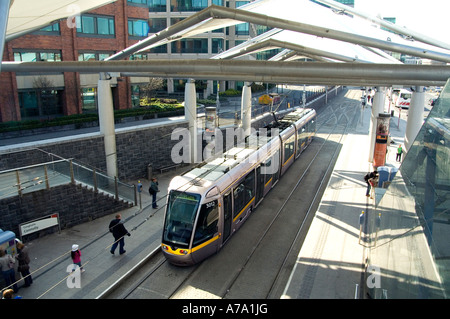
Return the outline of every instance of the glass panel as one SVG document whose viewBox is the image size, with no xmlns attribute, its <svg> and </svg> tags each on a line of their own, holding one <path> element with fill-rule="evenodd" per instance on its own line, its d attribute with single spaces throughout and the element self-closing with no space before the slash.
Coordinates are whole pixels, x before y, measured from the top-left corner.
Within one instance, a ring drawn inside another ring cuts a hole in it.
<svg viewBox="0 0 450 319">
<path fill-rule="evenodd" d="M 110 33 L 109 26 L 109 19 L 107 18 L 98 17 L 97 20 L 97 26 L 98 34 L 107 35 L 111 34 Z"/>
<path fill-rule="evenodd" d="M 83 113 L 90 112 L 96 112 L 97 108 L 96 97 L 96 88 L 82 88 L 81 90 L 82 104 L 82 109 Z"/>
<path fill-rule="evenodd" d="M 409 298 L 413 299 L 436 298 L 446 298 L 450 293 L 450 246 L 450 212 L 448 208 L 450 203 L 450 82 L 448 82 L 407 153 L 399 170 L 394 172 L 395 176 L 374 212 L 369 212 L 368 223 L 370 239 L 369 265 L 378 267 L 381 277 L 379 286 L 368 287 L 372 298 Z"/>
<path fill-rule="evenodd" d="M 81 27 L 81 31 L 82 33 L 93 34 L 95 33 L 94 21 L 94 17 L 86 16 L 82 16 L 81 19 L 82 24 Z"/>
<path fill-rule="evenodd" d="M 198 219 L 194 238 L 193 245 L 194 246 L 198 245 L 212 238 L 217 231 L 218 231 L 217 227 L 219 215 L 218 204 L 217 200 L 210 202 L 202 205 Z"/>
<path fill-rule="evenodd" d="M 152 12 L 165 12 L 166 10 L 166 0 L 149 0 L 149 11 Z"/>
<path fill-rule="evenodd" d="M 188 249 L 199 204 L 200 196 L 196 194 L 192 194 L 175 191 L 171 191 L 169 195 L 166 217 L 164 228 L 163 239 L 164 242 L 170 244 L 172 243 L 177 245 L 181 248 L 187 248 Z"/>
<path fill-rule="evenodd" d="M 37 53 L 35 52 L 19 52 L 21 53 L 16 52 L 15 54 L 14 52 L 14 57 L 15 61 L 29 62 L 33 62 L 37 61 Z"/>
</svg>

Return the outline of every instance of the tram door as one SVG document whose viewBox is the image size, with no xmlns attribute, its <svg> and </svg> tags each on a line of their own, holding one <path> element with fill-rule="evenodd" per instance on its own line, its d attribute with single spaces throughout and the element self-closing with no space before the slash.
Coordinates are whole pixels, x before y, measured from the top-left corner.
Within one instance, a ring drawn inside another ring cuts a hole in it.
<svg viewBox="0 0 450 319">
<path fill-rule="evenodd" d="M 232 200 L 232 193 L 231 191 L 229 192 L 223 196 L 223 205 L 224 215 L 223 238 L 222 242 L 225 243 L 226 239 L 227 240 L 231 233 L 232 221 L 232 207 L 233 209 Z"/>
</svg>

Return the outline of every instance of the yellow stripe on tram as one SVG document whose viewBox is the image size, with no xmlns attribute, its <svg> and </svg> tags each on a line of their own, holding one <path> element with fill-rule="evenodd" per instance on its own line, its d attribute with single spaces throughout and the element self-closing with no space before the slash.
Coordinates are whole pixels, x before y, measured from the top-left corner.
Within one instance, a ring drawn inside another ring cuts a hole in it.
<svg viewBox="0 0 450 319">
<path fill-rule="evenodd" d="M 255 199 L 255 198 L 254 196 L 251 200 L 240 212 L 233 220 L 234 223 L 239 217 L 251 204 Z"/>
</svg>

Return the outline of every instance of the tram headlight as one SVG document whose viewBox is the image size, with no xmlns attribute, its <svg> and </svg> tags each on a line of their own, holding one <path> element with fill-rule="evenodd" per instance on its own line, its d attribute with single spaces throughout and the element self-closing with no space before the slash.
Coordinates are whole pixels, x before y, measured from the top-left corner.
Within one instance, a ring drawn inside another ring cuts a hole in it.
<svg viewBox="0 0 450 319">
<path fill-rule="evenodd" d="M 188 250 L 180 250 L 180 253 L 184 255 L 188 254 Z"/>
</svg>

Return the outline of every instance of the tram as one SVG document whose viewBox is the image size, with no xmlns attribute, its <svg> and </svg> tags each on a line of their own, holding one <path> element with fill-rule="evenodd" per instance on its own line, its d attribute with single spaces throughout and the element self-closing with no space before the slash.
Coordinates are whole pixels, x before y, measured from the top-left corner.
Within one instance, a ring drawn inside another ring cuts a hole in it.
<svg viewBox="0 0 450 319">
<path fill-rule="evenodd" d="M 219 250 L 242 225 L 270 190 L 309 144 L 316 132 L 316 113 L 314 109 L 299 109 L 288 114 L 282 119 L 275 122 L 270 129 L 278 129 L 279 134 L 251 134 L 243 147 L 236 146 L 215 159 L 200 164 L 179 176 L 174 177 L 169 184 L 161 247 L 166 259 L 174 265 L 185 266 L 196 264 Z"/>
</svg>

